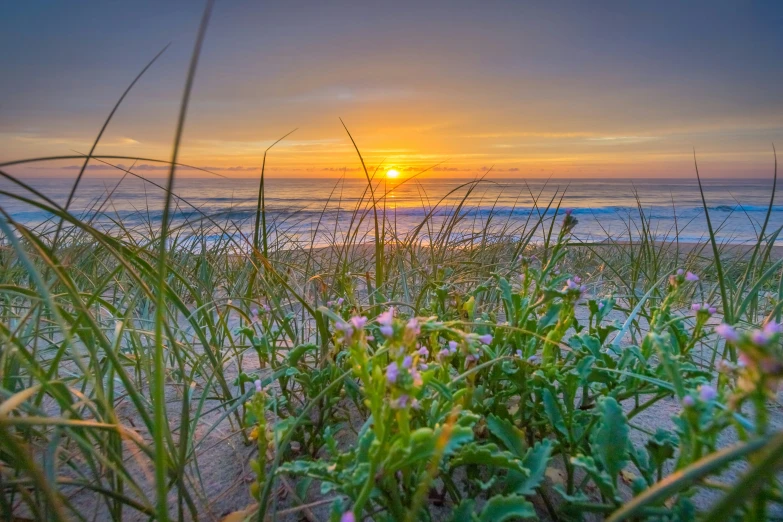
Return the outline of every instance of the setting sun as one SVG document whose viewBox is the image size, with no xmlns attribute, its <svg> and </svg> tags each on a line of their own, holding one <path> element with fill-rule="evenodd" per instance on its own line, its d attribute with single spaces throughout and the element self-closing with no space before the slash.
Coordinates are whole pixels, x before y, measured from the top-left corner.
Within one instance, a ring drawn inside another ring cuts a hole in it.
<svg viewBox="0 0 783 522">
<path fill-rule="evenodd" d="M 386 176 L 387 178 L 392 179 L 398 178 L 400 174 L 398 170 L 393 169 L 391 169 L 387 171 Z"/>
</svg>

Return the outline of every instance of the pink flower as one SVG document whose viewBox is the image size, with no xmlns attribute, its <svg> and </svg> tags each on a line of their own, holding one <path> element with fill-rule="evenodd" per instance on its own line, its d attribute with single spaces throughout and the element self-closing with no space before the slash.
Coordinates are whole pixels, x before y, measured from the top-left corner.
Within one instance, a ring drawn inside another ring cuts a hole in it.
<svg viewBox="0 0 783 522">
<path fill-rule="evenodd" d="M 353 327 L 348 323 L 341 321 L 340 321 L 335 324 L 335 328 L 338 330 L 342 331 L 345 337 L 351 337 L 353 334 Z"/>
<path fill-rule="evenodd" d="M 597 309 L 600 311 L 604 309 L 605 303 L 602 301 L 597 304 Z"/>
<path fill-rule="evenodd" d="M 701 385 L 699 388 L 699 397 L 701 401 L 705 402 L 709 402 L 716 399 L 718 395 L 716 389 L 710 385 Z"/>
<path fill-rule="evenodd" d="M 571 291 L 580 289 L 579 288 L 579 286 L 577 282 L 569 278 L 566 282 L 566 286 L 563 291 L 567 291 L 571 290 Z"/>
<path fill-rule="evenodd" d="M 257 317 L 259 315 L 259 311 L 257 307 L 255 307 L 251 309 L 251 313 L 253 317 Z"/>
<path fill-rule="evenodd" d="M 782 329 L 780 324 L 776 323 L 774 320 L 770 320 L 769 322 L 764 325 L 763 329 L 764 333 L 771 337 L 777 334 L 781 333 Z"/>
<path fill-rule="evenodd" d="M 262 391 L 262 383 L 260 379 L 258 379 L 254 381 L 255 388 L 257 393 L 261 393 Z"/>
<path fill-rule="evenodd" d="M 690 282 L 694 282 L 699 281 L 699 277 L 695 274 L 689 271 L 685 274 L 685 280 Z"/>
<path fill-rule="evenodd" d="M 412 335 L 417 336 L 420 334 L 420 326 L 418 320 L 415 318 L 411 318 L 406 325 L 406 328 Z"/>
<path fill-rule="evenodd" d="M 682 269 L 678 269 L 676 273 L 678 275 L 682 275 L 684 274 L 684 270 Z"/>
<path fill-rule="evenodd" d="M 382 335 L 386 337 L 391 337 L 393 334 L 393 327 L 391 326 L 381 326 L 379 329 Z"/>
<path fill-rule="evenodd" d="M 701 310 L 702 306 L 701 304 L 697 303 L 693 303 L 691 307 L 692 310 L 697 312 Z"/>
<path fill-rule="evenodd" d="M 439 360 L 443 360 L 450 355 L 449 351 L 445 349 L 438 351 L 437 357 Z"/>
<path fill-rule="evenodd" d="M 714 315 L 717 311 L 717 308 L 713 306 L 709 305 L 708 306 L 708 312 L 710 315 Z"/>
<path fill-rule="evenodd" d="M 344 513 L 343 513 L 341 517 L 340 522 L 355 522 L 355 517 L 353 512 L 352 511 L 348 511 Z"/>
<path fill-rule="evenodd" d="M 367 318 L 362 316 L 354 316 L 349 320 L 351 324 L 357 331 L 363 329 L 367 322 Z"/>
<path fill-rule="evenodd" d="M 729 342 L 736 342 L 739 338 L 737 331 L 731 326 L 725 323 L 719 325 L 715 328 L 715 332 Z"/>
<path fill-rule="evenodd" d="M 382 326 L 387 327 L 391 327 L 393 322 L 394 308 L 389 308 L 388 310 L 380 314 L 377 318 L 377 322 Z"/>
<path fill-rule="evenodd" d="M 412 357 L 410 356 L 405 356 L 404 361 L 403 359 L 402 367 L 406 369 L 410 369 L 412 365 Z"/>
<path fill-rule="evenodd" d="M 343 304 L 344 300 L 342 297 L 337 299 L 336 304 L 337 306 L 341 306 Z"/>
<path fill-rule="evenodd" d="M 695 400 L 692 396 L 688 395 L 682 399 L 682 402 L 683 406 L 688 407 L 693 407 L 695 404 Z"/>
<path fill-rule="evenodd" d="M 386 379 L 389 384 L 394 384 L 398 378 L 399 370 L 398 366 L 396 362 L 393 362 L 387 366 L 386 371 Z"/>
<path fill-rule="evenodd" d="M 449 348 L 448 352 L 452 354 L 456 353 L 458 347 L 458 343 L 455 341 L 449 341 L 448 344 Z"/>
<path fill-rule="evenodd" d="M 429 354 L 429 350 L 425 347 L 421 346 L 417 351 L 418 354 L 422 357 L 426 358 Z"/>
<path fill-rule="evenodd" d="M 486 345 L 490 345 L 492 343 L 493 337 L 491 334 L 483 334 L 478 338 L 480 342 Z"/>
</svg>

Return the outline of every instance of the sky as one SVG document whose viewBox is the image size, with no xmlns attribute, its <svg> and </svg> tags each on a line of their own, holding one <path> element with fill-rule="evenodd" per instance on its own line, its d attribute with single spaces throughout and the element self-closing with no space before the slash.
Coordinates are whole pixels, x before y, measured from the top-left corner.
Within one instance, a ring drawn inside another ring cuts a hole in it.
<svg viewBox="0 0 783 522">
<path fill-rule="evenodd" d="M 264 150 L 285 133 L 298 129 L 269 152 L 267 172 L 270 176 L 362 176 L 361 166 L 340 118 L 345 122 L 370 168 L 399 170 L 404 177 L 427 169 L 426 176 L 472 177 L 490 172 L 492 177 L 692 177 L 694 148 L 702 174 L 719 177 L 766 177 L 773 172 L 772 144 L 783 145 L 783 2 L 527 2 L 507 1 L 327 2 L 217 0 L 206 38 L 191 99 L 180 160 L 228 176 L 258 176 Z M 97 148 L 97 154 L 169 159 L 186 72 L 203 7 L 201 1 L 28 1 L 0 3 L 0 162 L 24 158 L 86 153 L 115 102 L 135 76 L 161 48 L 172 44 L 124 100 Z M 48 162 L 14 168 L 18 175 L 74 176 L 75 162 Z M 134 168 L 151 175 L 164 174 L 165 166 L 140 161 Z M 94 172 L 109 174 L 115 170 L 93 162 Z M 182 170 L 179 175 L 198 175 L 198 171 Z"/>
</svg>

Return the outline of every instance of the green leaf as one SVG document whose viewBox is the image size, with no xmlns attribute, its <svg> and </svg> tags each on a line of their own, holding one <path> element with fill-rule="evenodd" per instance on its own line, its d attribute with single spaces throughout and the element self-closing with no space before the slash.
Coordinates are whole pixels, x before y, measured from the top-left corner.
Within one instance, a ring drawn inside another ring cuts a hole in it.
<svg viewBox="0 0 783 522">
<path fill-rule="evenodd" d="M 554 444 L 552 440 L 548 439 L 544 439 L 533 446 L 528 451 L 522 462 L 523 466 L 528 470 L 529 475 L 525 478 L 520 474 L 510 472 L 508 480 L 509 486 L 517 495 L 531 495 L 535 494 L 535 490 L 540 484 L 544 478 Z"/>
<path fill-rule="evenodd" d="M 507 420 L 500 418 L 491 413 L 487 418 L 487 426 L 491 433 L 501 441 L 505 446 L 510 451 L 520 458 L 524 456 L 527 449 L 522 432 Z"/>
<path fill-rule="evenodd" d="M 452 515 L 449 520 L 451 522 L 462 522 L 472 520 L 472 516 L 475 505 L 475 500 L 468 498 L 462 500 L 455 510 L 452 513 Z"/>
<path fill-rule="evenodd" d="M 303 355 L 309 351 L 318 349 L 316 345 L 311 343 L 299 345 L 289 351 L 288 357 L 288 361 L 289 365 L 294 366 L 298 364 Z"/>
<path fill-rule="evenodd" d="M 615 486 L 607 472 L 603 470 L 599 470 L 596 465 L 595 460 L 591 457 L 581 455 L 571 459 L 571 463 L 575 466 L 584 469 L 605 496 L 612 499 L 618 500 Z"/>
<path fill-rule="evenodd" d="M 591 438 L 593 455 L 600 461 L 610 478 L 615 486 L 617 477 L 627 462 L 628 432 L 627 420 L 619 403 L 613 397 L 606 397 L 598 404 L 601 416 L 599 424 Z"/>
<path fill-rule="evenodd" d="M 553 394 L 547 387 L 542 390 L 542 399 L 545 412 L 552 425 L 559 433 L 568 438 L 568 434 L 561 411 Z"/>
<path fill-rule="evenodd" d="M 538 322 L 538 331 L 542 331 L 549 327 L 554 325 L 557 321 L 562 305 L 559 303 L 555 303 L 550 305 L 545 314 L 545 315 L 540 318 Z"/>
<path fill-rule="evenodd" d="M 514 495 L 504 496 L 498 495 L 490 499 L 483 508 L 479 518 L 480 522 L 501 522 L 509 520 L 532 518 L 536 518 L 537 516 L 533 505 L 522 496 Z"/>
</svg>

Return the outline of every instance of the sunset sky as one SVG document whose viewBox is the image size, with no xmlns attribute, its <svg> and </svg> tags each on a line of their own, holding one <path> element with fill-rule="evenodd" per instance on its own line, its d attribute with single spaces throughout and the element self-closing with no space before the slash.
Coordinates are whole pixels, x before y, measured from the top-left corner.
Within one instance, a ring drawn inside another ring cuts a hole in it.
<svg viewBox="0 0 783 522">
<path fill-rule="evenodd" d="M 270 176 L 357 176 L 359 163 L 338 117 L 345 121 L 370 165 L 398 169 L 403 176 L 436 165 L 430 176 L 474 176 L 492 168 L 495 177 L 651 177 L 692 176 L 694 146 L 705 174 L 713 176 L 770 176 L 772 169 L 772 143 L 783 149 L 783 2 L 575 2 L 550 8 L 543 2 L 275 2 L 218 0 L 209 28 L 190 108 L 181 160 L 228 175 L 257 176 L 263 150 L 290 129 L 299 129 L 274 149 L 269 159 Z M 169 159 L 180 97 L 202 7 L 201 2 L 57 1 L 28 0 L 0 5 L 0 161 L 86 152 L 112 106 L 139 70 L 168 42 L 171 46 L 126 99 L 99 146 L 98 153 Z M 58 163 L 16 168 L 15 174 L 71 176 L 72 165 Z M 154 174 L 156 168 L 142 163 L 140 168 Z"/>
</svg>

